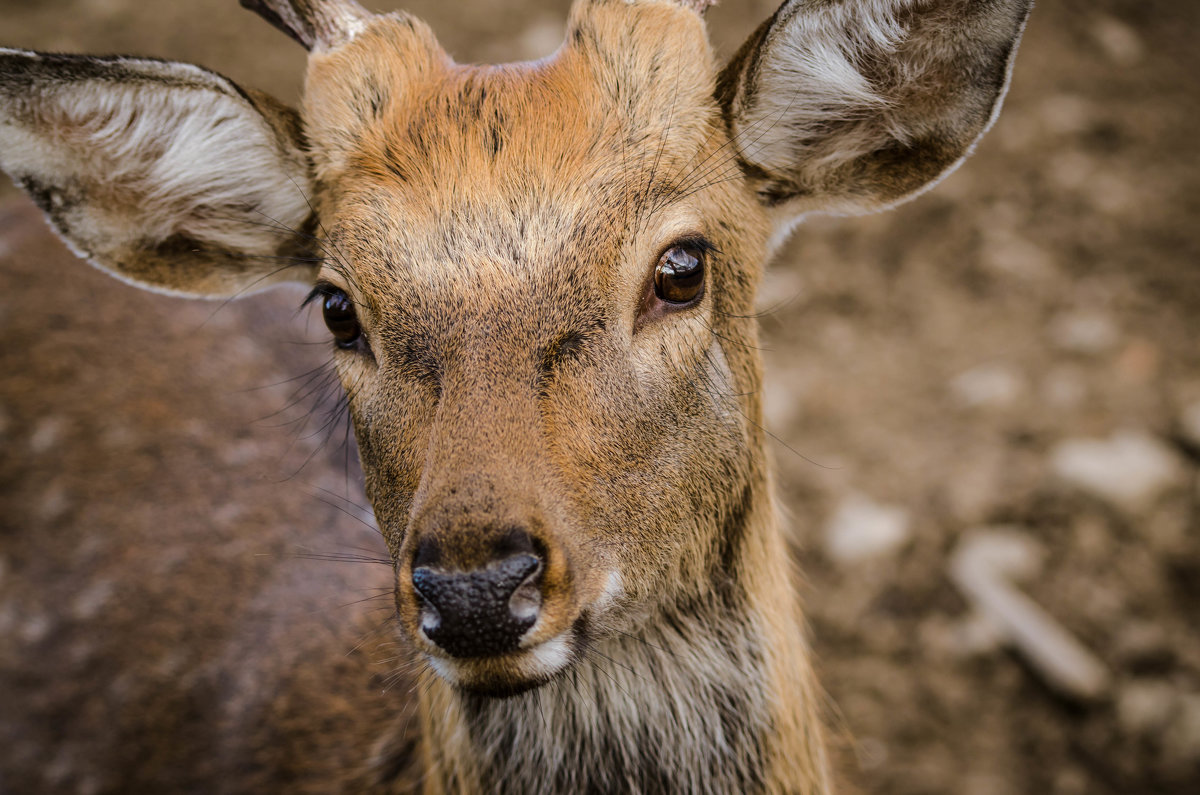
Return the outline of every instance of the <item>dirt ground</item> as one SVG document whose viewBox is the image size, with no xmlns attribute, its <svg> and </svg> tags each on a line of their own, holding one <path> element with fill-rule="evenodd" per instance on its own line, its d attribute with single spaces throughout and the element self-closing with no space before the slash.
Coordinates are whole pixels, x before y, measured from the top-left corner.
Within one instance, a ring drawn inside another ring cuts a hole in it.
<svg viewBox="0 0 1200 795">
<path fill-rule="evenodd" d="M 856 219 L 814 219 L 799 229 L 773 266 L 763 291 L 769 422 L 782 495 L 792 515 L 815 648 L 849 782 L 865 792 L 962 795 L 1200 793 L 1200 290 L 1200 48 L 1200 5 L 1188 0 L 1043 0 L 1032 16 L 1004 112 L 971 161 L 936 190 L 891 213 Z M 42 764 L 45 791 L 114 792 L 110 782 L 87 772 L 79 711 L 106 709 L 90 691 L 133 686 L 129 666 L 101 658 L 97 625 L 116 634 L 138 624 L 141 642 L 161 652 L 189 613 L 183 585 L 235 567 L 249 579 L 264 575 L 259 558 L 321 539 L 363 545 L 361 526 L 299 483 L 344 490 L 344 451 L 321 451 L 305 434 L 253 420 L 286 406 L 290 389 L 274 385 L 321 363 L 291 296 L 278 293 L 219 308 L 142 294 L 106 279 L 38 241 L 37 220 L 7 184 L 0 191 L 0 422 L 0 710 L 0 793 L 8 770 Z M 42 50 L 137 53 L 197 62 L 294 103 L 304 58 L 299 48 L 229 0 L 147 4 L 130 0 L 0 0 L 0 44 Z M 1063 692 L 980 615 L 951 578 L 951 560 L 963 539 L 997 526 L 1036 558 L 1019 588 L 1098 659 L 1107 675 L 1089 697 Z M 403 6 L 428 20 L 457 59 L 490 61 L 542 56 L 557 47 L 568 3 L 525 0 L 414 1 Z M 124 553 L 104 540 L 118 532 L 141 543 L 176 543 L 182 551 L 164 586 L 137 584 Z M 709 15 L 720 51 L 727 54 L 774 8 L 772 2 L 728 0 Z M 300 561 L 317 581 L 304 598 L 337 601 L 363 583 Z M 265 541 L 216 550 L 221 539 L 258 524 L 279 529 Z M 841 515 L 884 525 L 875 537 L 844 542 Z M 46 681 L 87 674 L 90 685 L 51 697 Z M 280 486 L 278 475 L 312 452 L 308 474 Z M 155 621 L 135 609 L 137 598 L 156 600 Z M 128 616 L 108 619 L 114 587 Z M 121 574 L 86 580 L 92 564 Z"/>
</svg>

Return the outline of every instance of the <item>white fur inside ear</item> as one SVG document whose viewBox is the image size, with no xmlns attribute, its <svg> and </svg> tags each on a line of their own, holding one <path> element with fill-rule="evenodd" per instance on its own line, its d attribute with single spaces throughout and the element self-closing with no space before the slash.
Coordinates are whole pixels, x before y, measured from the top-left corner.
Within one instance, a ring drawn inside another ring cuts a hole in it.
<svg viewBox="0 0 1200 795">
<path fill-rule="evenodd" d="M 993 121 L 1006 91 L 1016 50 L 1032 0 L 994 0 L 945 4 L 905 0 L 788 0 L 730 67 L 734 72 L 722 85 L 732 136 L 744 161 L 754 167 L 749 174 L 780 229 L 809 212 L 853 214 L 884 209 L 924 192 L 959 165 Z"/>
<path fill-rule="evenodd" d="M 0 75 L 0 166 L 35 196 L 73 248 L 120 275 L 122 258 L 178 236 L 242 256 L 271 256 L 287 238 L 285 230 L 298 228 L 309 215 L 307 169 L 298 153 L 231 82 L 195 66 L 136 59 L 75 59 L 0 49 L 0 58 L 24 59 L 33 78 L 17 82 Z"/>
<path fill-rule="evenodd" d="M 736 98 L 733 132 L 739 149 L 749 162 L 763 164 L 790 162 L 805 155 L 806 142 L 812 142 L 813 167 L 825 168 L 847 162 L 876 148 L 885 138 L 881 131 L 864 128 L 851 135 L 841 136 L 835 148 L 816 146 L 827 142 L 830 125 L 867 120 L 887 114 L 888 100 L 876 92 L 857 64 L 893 50 L 906 33 L 895 12 L 912 3 L 889 0 L 869 0 L 857 3 L 807 4 L 802 14 L 796 9 L 779 20 L 765 45 L 771 52 L 760 64 L 752 96 Z M 905 133 L 902 129 L 888 128 L 886 132 L 903 141 Z"/>
</svg>

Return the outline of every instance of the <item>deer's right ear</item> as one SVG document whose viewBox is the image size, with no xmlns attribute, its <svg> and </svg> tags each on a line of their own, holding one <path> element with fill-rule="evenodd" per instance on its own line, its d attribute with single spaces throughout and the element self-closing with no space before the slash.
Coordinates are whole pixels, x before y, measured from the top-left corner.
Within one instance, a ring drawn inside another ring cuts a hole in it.
<svg viewBox="0 0 1200 795">
<path fill-rule="evenodd" d="M 923 191 L 957 166 L 992 122 L 1007 87 L 1012 61 L 1032 0 L 788 0 L 750 38 L 720 75 L 717 92 L 741 167 L 759 197 L 785 225 L 810 210 L 852 215 L 885 208 Z"/>
<path fill-rule="evenodd" d="M 120 278 L 158 291 L 210 297 L 231 296 L 288 280 L 311 280 L 316 262 L 306 241 L 311 240 L 310 178 L 297 114 L 263 94 L 246 92 L 221 76 L 195 66 L 144 59 L 52 55 L 0 48 L 0 166 L 36 200 L 57 230 L 78 254 Z"/>
</svg>

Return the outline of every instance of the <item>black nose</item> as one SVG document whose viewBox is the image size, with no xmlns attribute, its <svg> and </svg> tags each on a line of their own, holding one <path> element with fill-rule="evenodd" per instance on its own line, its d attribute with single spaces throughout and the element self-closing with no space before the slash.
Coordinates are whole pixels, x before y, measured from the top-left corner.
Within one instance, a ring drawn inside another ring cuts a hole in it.
<svg viewBox="0 0 1200 795">
<path fill-rule="evenodd" d="M 492 656 L 515 650 L 522 635 L 536 622 L 541 604 L 540 581 L 544 563 L 529 544 L 529 550 L 491 561 L 483 568 L 465 572 L 424 565 L 414 566 L 411 580 L 422 604 L 420 616 L 422 630 L 428 638 L 452 656 L 465 658 Z M 413 564 L 421 563 L 423 555 L 419 554 Z"/>
</svg>

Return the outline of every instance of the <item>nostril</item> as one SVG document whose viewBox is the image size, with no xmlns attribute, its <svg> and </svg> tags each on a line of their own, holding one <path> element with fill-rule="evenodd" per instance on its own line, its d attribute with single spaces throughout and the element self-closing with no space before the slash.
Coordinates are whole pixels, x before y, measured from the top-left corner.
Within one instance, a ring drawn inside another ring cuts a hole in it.
<svg viewBox="0 0 1200 795">
<path fill-rule="evenodd" d="M 444 576 L 440 575 L 431 568 L 423 566 L 412 570 L 412 583 L 421 603 L 420 619 L 422 629 L 427 635 L 432 631 L 436 631 L 441 623 L 441 617 L 438 606 L 446 596 L 443 584 Z"/>
<path fill-rule="evenodd" d="M 494 584 L 498 594 L 506 591 L 506 596 L 511 596 L 522 584 L 539 570 L 542 562 L 532 554 L 520 554 L 508 557 L 484 570 L 483 575 Z"/>
<path fill-rule="evenodd" d="M 535 622 L 542 603 L 540 566 L 526 576 L 513 592 L 508 601 L 509 610 L 513 618 L 519 622 L 527 621 L 531 625 Z"/>
<path fill-rule="evenodd" d="M 426 636 L 453 656 L 472 657 L 495 655 L 516 649 L 521 636 L 536 622 L 541 606 L 540 582 L 543 565 L 539 557 L 528 554 L 518 554 L 494 562 L 486 568 L 469 572 L 450 572 L 427 566 L 413 568 L 412 582 L 421 602 L 421 629 Z"/>
<path fill-rule="evenodd" d="M 492 547 L 492 557 L 496 560 L 502 560 L 520 555 L 538 555 L 532 536 L 525 530 L 519 527 L 514 527 L 498 537 Z"/>
<path fill-rule="evenodd" d="M 413 568 L 435 566 L 439 564 L 441 559 L 441 553 L 440 548 L 436 540 L 432 537 L 427 535 L 418 542 L 412 564 Z"/>
</svg>

